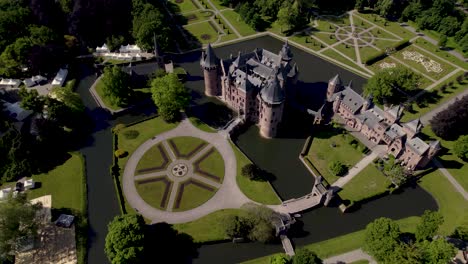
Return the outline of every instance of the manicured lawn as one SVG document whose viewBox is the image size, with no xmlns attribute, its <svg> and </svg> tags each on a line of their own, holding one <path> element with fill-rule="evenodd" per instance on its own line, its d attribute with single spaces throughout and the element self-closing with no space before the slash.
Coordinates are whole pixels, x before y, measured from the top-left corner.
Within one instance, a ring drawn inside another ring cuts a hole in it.
<svg viewBox="0 0 468 264">
<path fill-rule="evenodd" d="M 446 51 L 443 51 L 439 49 L 439 48 L 425 40 L 421 38 L 417 38 L 414 43 L 418 46 L 421 47 L 435 55 L 453 63 L 458 66 L 464 68 L 462 69 L 468 70 L 468 63 L 465 62 L 452 55 Z"/>
<path fill-rule="evenodd" d="M 195 36 L 200 43 L 205 44 L 211 43 L 215 42 L 218 38 L 218 31 L 212 26 L 210 22 L 200 22 L 202 23 L 193 24 L 185 26 L 183 27 L 187 30 L 194 36 Z"/>
<path fill-rule="evenodd" d="M 220 153 L 215 149 L 214 148 L 214 152 L 213 152 L 199 163 L 200 169 L 203 171 L 216 176 L 220 177 L 220 183 L 224 177 L 225 172 L 224 161 Z"/>
<path fill-rule="evenodd" d="M 369 23 L 365 21 L 361 18 L 355 14 L 353 16 L 354 25 L 361 28 L 367 29 L 373 26 Z"/>
<path fill-rule="evenodd" d="M 383 69 L 380 66 L 381 64 L 385 62 L 389 64 L 394 64 L 397 66 L 402 66 L 400 63 L 390 57 L 387 57 L 383 59 L 372 64 L 373 65 L 365 66 L 369 69 L 375 72 L 375 73 L 381 70 Z M 362 56 L 362 52 L 361 55 L 361 57 L 364 62 L 365 58 L 365 57 Z M 377 52 L 375 49 L 373 50 L 376 52 Z"/>
<path fill-rule="evenodd" d="M 431 194 L 437 202 L 440 211 L 444 218 L 444 222 L 438 232 L 443 235 L 450 235 L 457 226 L 464 225 L 464 226 L 468 225 L 468 202 L 456 191 L 451 183 L 437 170 L 424 176 L 420 181 L 419 185 Z"/>
<path fill-rule="evenodd" d="M 437 157 L 455 179 L 462 185 L 464 189 L 468 191 L 468 163 L 459 158 L 453 153 L 453 149 L 456 142 L 454 141 L 443 140 L 443 139 L 436 136 L 431 129 L 430 125 L 423 128 L 423 133 L 429 136 L 430 138 L 439 140 L 442 146 L 443 147 L 448 149 L 448 151 L 442 154 L 439 154 Z"/>
<path fill-rule="evenodd" d="M 392 34 L 389 33 L 381 28 L 376 27 L 373 29 L 369 31 L 374 35 L 374 37 L 378 38 L 391 39 L 400 40 L 397 37 Z"/>
<path fill-rule="evenodd" d="M 440 79 L 455 69 L 454 67 L 446 63 L 445 63 L 431 55 L 422 51 L 422 50 L 410 46 L 405 48 L 391 55 L 394 56 L 405 63 L 409 65 L 413 68 L 425 74 L 429 75 L 433 78 L 437 80 Z M 435 61 L 433 62 L 439 63 L 442 70 L 440 73 L 435 72 L 431 71 L 430 72 L 426 70 L 426 69 L 422 64 L 410 59 L 404 59 L 403 52 L 406 52 L 416 52 L 422 55 L 426 58 Z"/>
<path fill-rule="evenodd" d="M 315 137 L 312 140 L 311 146 L 307 155 L 313 164 L 330 185 L 341 177 L 336 176 L 331 173 L 328 168 L 329 164 L 333 161 L 340 161 L 341 163 L 346 165 L 350 168 L 363 158 L 363 154 L 359 151 L 351 146 L 348 142 L 349 142 L 355 138 L 348 134 L 335 134 L 330 131 L 322 131 L 316 133 Z"/>
<path fill-rule="evenodd" d="M 324 55 L 334 59 L 344 64 L 349 66 L 352 69 L 358 68 L 356 64 L 355 64 L 351 61 L 345 58 L 336 52 L 336 51 L 329 49 L 321 53 Z"/>
<path fill-rule="evenodd" d="M 193 11 L 199 9 L 197 6 L 195 6 L 191 0 L 182 0 L 182 2 L 181 3 L 177 3 L 177 1 L 173 0 L 168 0 L 172 3 L 178 6 L 180 10 L 181 14 L 182 13 L 190 11 Z"/>
<path fill-rule="evenodd" d="M 205 216 L 201 218 L 191 222 L 180 224 L 174 224 L 173 227 L 180 232 L 186 233 L 193 237 L 195 243 L 199 243 L 213 241 L 217 241 L 226 239 L 224 221 L 228 216 L 235 215 L 240 215 L 245 213 L 245 211 L 240 209 L 224 209 L 212 213 Z"/>
<path fill-rule="evenodd" d="M 356 61 L 355 49 L 353 46 L 345 44 L 342 43 L 334 47 L 334 48 L 348 57 L 354 61 Z"/>
<path fill-rule="evenodd" d="M 222 5 L 220 0 L 211 0 L 211 1 L 215 6 L 218 10 L 220 10 L 225 9 L 230 7 L 224 6 Z"/>
<path fill-rule="evenodd" d="M 240 151 L 236 145 L 231 142 L 231 146 L 235 154 L 237 161 L 237 178 L 236 176 L 237 183 L 242 192 L 249 198 L 256 202 L 264 204 L 280 204 L 281 202 L 272 187 L 270 183 L 266 181 L 253 181 L 241 175 L 241 171 L 244 166 L 252 162 Z"/>
<path fill-rule="evenodd" d="M 187 23 L 190 24 L 197 22 L 208 20 L 209 18 L 213 16 L 213 13 L 209 11 L 198 11 L 194 12 L 191 12 L 187 14 L 184 14 L 184 16 L 187 20 Z"/>
<path fill-rule="evenodd" d="M 148 150 L 141 158 L 138 163 L 136 170 L 137 171 L 141 169 L 145 169 L 162 166 L 165 161 L 163 158 L 163 152 L 162 154 L 159 148 L 159 146 L 163 147 L 164 152 L 164 148 L 161 143 L 156 145 L 155 145 Z M 155 171 L 160 171 L 165 169 L 165 167 L 157 170 L 152 170 Z M 165 153 L 167 158 L 169 158 L 169 154 Z M 137 172 L 134 173 L 137 174 Z"/>
<path fill-rule="evenodd" d="M 394 41 L 379 39 L 375 39 L 373 43 L 375 46 L 382 50 L 384 50 L 388 47 L 394 46 L 398 41 Z"/>
<path fill-rule="evenodd" d="M 28 199 L 32 199 L 46 195 L 52 195 L 52 207 L 57 209 L 62 208 L 68 208 L 77 210 L 83 213 L 83 207 L 85 200 L 83 189 L 84 188 L 83 183 L 84 171 L 81 154 L 71 153 L 71 157 L 63 164 L 46 173 L 31 176 L 34 181 L 40 183 L 40 187 L 27 192 Z"/>
<path fill-rule="evenodd" d="M 373 47 L 365 46 L 367 47 L 361 47 L 360 46 L 359 51 L 361 58 L 362 62 L 365 63 L 365 62 L 369 57 L 374 55 L 380 52 L 379 51 Z M 380 62 L 375 62 L 378 63 Z"/>
<path fill-rule="evenodd" d="M 313 35 L 314 36 L 321 40 L 321 41 L 327 43 L 325 44 L 331 45 L 337 42 L 336 37 L 332 34 L 320 32 L 314 32 Z"/>
<path fill-rule="evenodd" d="M 169 197 L 166 196 L 166 200 L 162 207 L 161 202 L 164 196 L 164 194 L 166 190 L 166 184 L 162 181 L 154 181 L 156 182 L 152 182 L 141 184 L 135 182 L 135 185 L 138 193 L 143 200 L 149 205 L 155 208 L 164 210 L 166 208 Z M 168 191 L 169 196 L 170 194 L 171 187 L 169 187 L 169 193 Z"/>
<path fill-rule="evenodd" d="M 256 31 L 246 24 L 235 11 L 231 10 L 226 10 L 222 11 L 223 16 L 233 25 L 242 36 L 246 36 L 251 35 L 256 33 Z"/>
<path fill-rule="evenodd" d="M 208 143 L 203 140 L 198 138 L 192 137 L 175 137 L 177 138 L 173 138 L 169 139 L 169 142 L 173 142 L 175 144 L 178 151 L 181 155 L 186 155 L 190 154 L 190 152 L 194 151 L 196 148 L 202 144 L 206 144 Z M 172 144 L 169 144 L 174 151 L 176 154 L 176 150 L 173 148 Z"/>
<path fill-rule="evenodd" d="M 390 184 L 390 181 L 384 176 L 382 172 L 377 169 L 374 164 L 370 164 L 365 168 L 349 182 L 344 186 L 342 191 L 339 192 L 339 196 L 343 199 L 346 199 L 352 201 L 359 201 L 385 192 Z"/>
<path fill-rule="evenodd" d="M 99 96 L 105 105 L 107 107 L 111 109 L 112 110 L 118 110 L 122 108 L 112 103 L 111 102 L 108 98 L 109 97 L 104 96 L 104 83 L 100 80 L 98 81 L 97 82 L 95 88 L 96 92 Z"/>
<path fill-rule="evenodd" d="M 364 230 L 359 231 L 355 232 L 323 241 L 304 246 L 317 254 L 320 258 L 324 259 L 333 256 L 351 251 L 362 247 L 364 243 Z M 419 217 L 410 217 L 402 219 L 395 221 L 399 224 L 401 232 L 414 232 L 419 221 Z M 242 263 L 246 264 L 270 264 L 269 260 L 272 255 L 256 259 L 245 262 Z"/>
<path fill-rule="evenodd" d="M 335 24 L 333 24 L 329 21 L 324 19 L 318 19 L 317 21 L 317 25 L 315 28 L 320 31 L 323 32 L 328 32 L 333 33 L 335 32 L 337 28 Z"/>
<path fill-rule="evenodd" d="M 197 127 L 199 129 L 206 132 L 214 133 L 217 131 L 199 119 L 195 117 L 189 117 L 189 119 L 193 125 Z"/>
<path fill-rule="evenodd" d="M 237 39 L 237 37 L 233 32 L 232 30 L 229 30 L 230 34 L 222 36 L 221 37 L 220 42 L 224 42 L 232 40 Z"/>
<path fill-rule="evenodd" d="M 320 50 L 321 49 L 320 44 L 318 41 L 307 35 L 302 33 L 303 34 L 295 35 L 289 38 L 289 41 L 293 41 L 299 44 L 307 47 L 316 51 Z"/>
<path fill-rule="evenodd" d="M 197 207 L 203 204 L 211 198 L 215 193 L 215 191 L 210 191 L 200 187 L 193 184 L 190 184 L 185 186 L 179 208 L 173 208 L 173 211 L 177 212 L 178 211 L 184 211 L 192 209 Z"/>
<path fill-rule="evenodd" d="M 407 111 L 406 110 L 401 120 L 404 122 L 412 120 L 419 117 L 432 110 L 436 108 L 445 101 L 449 100 L 458 94 L 466 89 L 467 80 L 463 84 L 459 84 L 455 79 L 464 73 L 460 73 L 453 76 L 433 89 L 432 91 L 423 96 L 417 100 L 419 104 L 413 104 L 411 112 Z M 445 93 L 440 90 L 441 86 L 449 83 L 453 81 L 453 85 L 446 88 Z M 422 98 L 429 98 L 427 100 Z"/>
<path fill-rule="evenodd" d="M 385 26 L 385 19 L 380 17 L 380 16 L 373 14 L 369 14 L 355 13 L 358 17 L 362 18 L 367 19 L 370 23 L 375 24 L 401 37 L 402 38 L 406 39 L 410 39 L 415 36 L 415 34 L 400 26 L 399 23 L 395 22 L 387 21 L 387 24 Z"/>
</svg>

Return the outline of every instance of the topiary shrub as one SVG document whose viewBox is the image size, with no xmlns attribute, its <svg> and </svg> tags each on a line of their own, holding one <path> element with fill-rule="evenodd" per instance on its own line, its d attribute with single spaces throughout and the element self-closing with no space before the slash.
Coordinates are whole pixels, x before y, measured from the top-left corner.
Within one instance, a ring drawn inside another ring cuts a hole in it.
<svg viewBox="0 0 468 264">
<path fill-rule="evenodd" d="M 256 179 L 258 176 L 260 170 L 256 165 L 252 164 L 248 164 L 244 166 L 243 166 L 241 170 L 241 175 L 252 180 Z"/>
<path fill-rule="evenodd" d="M 126 139 L 134 139 L 138 137 L 139 136 L 139 132 L 135 130 L 126 130 L 128 131 L 124 131 L 123 134 Z"/>
<path fill-rule="evenodd" d="M 128 154 L 128 152 L 122 149 L 119 149 L 115 151 L 114 155 L 118 158 L 123 158 L 127 156 Z"/>
<path fill-rule="evenodd" d="M 348 172 L 348 170 L 347 166 L 346 166 L 339 161 L 334 161 L 329 164 L 329 168 L 330 172 L 334 174 L 336 176 L 342 176 Z"/>
</svg>

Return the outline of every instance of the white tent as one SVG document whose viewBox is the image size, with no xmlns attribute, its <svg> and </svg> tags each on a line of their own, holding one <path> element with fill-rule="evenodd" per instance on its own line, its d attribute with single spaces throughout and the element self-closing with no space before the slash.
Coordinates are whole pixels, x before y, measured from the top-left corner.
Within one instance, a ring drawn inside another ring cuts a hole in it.
<svg viewBox="0 0 468 264">
<path fill-rule="evenodd" d="M 122 45 L 119 50 L 122 53 L 141 53 L 141 49 L 137 46 L 139 45 L 128 45 L 124 46 Z"/>
<path fill-rule="evenodd" d="M 33 179 L 28 179 L 30 180 L 26 180 L 24 183 L 24 186 L 25 190 L 33 189 L 35 187 L 35 183 Z"/>
<path fill-rule="evenodd" d="M 8 198 L 8 197 L 10 194 L 12 190 L 12 188 L 8 188 L 0 190 L 0 199 L 4 199 Z"/>
<path fill-rule="evenodd" d="M 66 69 L 60 69 L 52 82 L 52 86 L 63 86 L 64 83 L 68 74 L 68 70 Z"/>
<path fill-rule="evenodd" d="M 17 79 L 1 79 L 0 82 L 0 87 L 11 88 L 18 88 L 21 83 L 21 81 Z"/>
<path fill-rule="evenodd" d="M 110 51 L 106 44 L 102 44 L 104 45 L 101 47 L 96 47 L 96 52 L 99 53 L 105 53 Z"/>
</svg>

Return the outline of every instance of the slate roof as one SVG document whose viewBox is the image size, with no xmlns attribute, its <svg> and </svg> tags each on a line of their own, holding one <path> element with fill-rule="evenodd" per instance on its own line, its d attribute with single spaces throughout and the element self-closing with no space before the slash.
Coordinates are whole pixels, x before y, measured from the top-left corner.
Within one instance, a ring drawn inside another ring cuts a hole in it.
<svg viewBox="0 0 468 264">
<path fill-rule="evenodd" d="M 363 102 L 364 102 L 363 98 L 358 94 L 349 86 L 346 86 L 344 90 L 339 92 L 334 95 L 337 96 L 341 96 L 342 100 L 342 103 L 350 109 L 353 114 L 354 114 L 363 106 Z"/>
<path fill-rule="evenodd" d="M 337 85 L 341 86 L 342 84 L 342 82 L 338 74 L 336 76 L 329 80 L 329 84 Z"/>
<path fill-rule="evenodd" d="M 414 137 L 406 142 L 406 146 L 413 150 L 413 151 L 419 155 L 421 155 L 425 153 L 428 149 L 429 147 L 430 146 L 418 137 Z"/>
<path fill-rule="evenodd" d="M 213 50 L 210 44 L 209 43 L 204 54 L 204 59 L 202 56 L 201 63 L 200 61 L 201 66 L 208 68 L 214 67 L 218 65 L 218 62 L 219 60 Z"/>
<path fill-rule="evenodd" d="M 400 105 L 396 105 L 398 106 L 395 106 L 387 110 L 388 113 L 390 114 L 395 118 L 399 118 L 400 115 L 403 109 L 402 108 Z"/>
<path fill-rule="evenodd" d="M 288 61 L 292 59 L 293 55 L 288 44 L 288 41 L 286 41 L 282 47 L 282 48 L 280 52 L 280 57 L 281 55 L 282 60 Z"/>
<path fill-rule="evenodd" d="M 263 101 L 264 101 L 270 104 L 279 104 L 283 102 L 285 97 L 282 89 L 279 83 L 279 81 L 276 75 L 271 79 L 270 79 L 267 85 L 260 91 L 260 95 Z"/>
<path fill-rule="evenodd" d="M 365 111 L 365 112 L 356 116 L 358 118 L 365 124 L 370 128 L 373 128 L 384 119 L 384 113 L 380 108 L 376 107 L 375 107 Z"/>
<path fill-rule="evenodd" d="M 388 136 L 393 140 L 394 139 L 402 137 L 406 135 L 402 127 L 398 124 L 392 124 L 388 130 L 384 133 Z"/>
<path fill-rule="evenodd" d="M 420 129 L 421 131 L 423 125 L 420 120 L 419 118 L 414 120 L 413 120 L 409 122 L 402 124 L 405 126 L 410 129 L 415 133 L 420 132 Z"/>
</svg>

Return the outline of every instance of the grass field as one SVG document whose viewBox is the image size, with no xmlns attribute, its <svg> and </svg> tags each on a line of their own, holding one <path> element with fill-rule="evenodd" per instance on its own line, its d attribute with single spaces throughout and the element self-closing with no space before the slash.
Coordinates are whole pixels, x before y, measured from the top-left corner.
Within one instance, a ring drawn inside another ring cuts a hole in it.
<svg viewBox="0 0 468 264">
<path fill-rule="evenodd" d="M 330 185 L 341 177 L 336 176 L 331 173 L 328 168 L 329 164 L 333 161 L 339 161 L 349 167 L 354 166 L 357 162 L 363 158 L 363 154 L 359 151 L 351 146 L 348 142 L 355 138 L 348 134 L 334 134 L 328 131 L 324 131 L 316 134 L 312 141 L 311 146 L 307 155 L 313 164 Z"/>
<path fill-rule="evenodd" d="M 199 129 L 206 132 L 214 133 L 217 131 L 199 119 L 195 117 L 189 117 L 189 119 L 193 125 L 197 127 Z"/>
<path fill-rule="evenodd" d="M 235 11 L 231 10 L 225 10 L 221 12 L 224 17 L 233 25 L 242 36 L 246 36 L 251 35 L 256 33 L 256 31 L 246 24 Z"/>
<path fill-rule="evenodd" d="M 199 9 L 198 7 L 194 5 L 194 3 L 190 0 L 184 0 L 180 3 L 176 3 L 178 2 L 174 0 L 170 0 L 168 1 L 175 5 L 179 8 L 179 12 L 183 13 L 186 12 L 193 11 Z"/>
<path fill-rule="evenodd" d="M 194 242 L 198 243 L 223 240 L 226 239 L 225 228 L 223 223 L 225 218 L 231 215 L 240 215 L 246 212 L 240 209 L 224 209 L 212 213 L 194 221 L 186 223 L 180 224 L 174 224 L 173 227 L 180 232 L 186 233 L 193 237 Z"/>
<path fill-rule="evenodd" d="M 315 32 L 314 31 L 313 36 L 317 38 L 323 42 L 329 45 L 331 45 L 337 42 L 336 38 L 333 34 L 329 34 L 321 32 Z"/>
<path fill-rule="evenodd" d="M 203 161 L 199 163 L 200 169 L 203 171 L 214 175 L 220 177 L 220 182 L 222 182 L 223 177 L 224 179 L 225 171 L 224 162 L 222 157 L 220 153 L 215 149 L 207 158 L 203 159 Z"/>
<path fill-rule="evenodd" d="M 112 103 L 109 99 L 109 98 L 104 95 L 104 83 L 100 80 L 96 82 L 95 88 L 96 92 L 99 96 L 105 105 L 107 107 L 112 110 L 118 110 L 122 108 Z"/>
<path fill-rule="evenodd" d="M 236 176 L 237 183 L 242 192 L 249 198 L 256 202 L 264 204 L 280 204 L 281 202 L 272 187 L 270 183 L 266 181 L 254 181 L 242 176 L 241 171 L 243 166 L 251 163 L 251 161 L 238 149 L 236 145 L 231 142 L 231 145 L 234 151 L 237 161 L 237 178 Z"/>
<path fill-rule="evenodd" d="M 307 245 L 304 247 L 311 250 L 316 253 L 319 257 L 323 259 L 340 254 L 354 250 L 360 248 L 364 245 L 364 229 L 359 231 L 355 232 L 327 240 Z M 402 219 L 395 221 L 399 224 L 401 232 L 414 232 L 419 221 L 419 217 L 410 217 Z M 256 259 L 245 262 L 242 264 L 270 264 L 269 260 L 272 255 Z"/>
<path fill-rule="evenodd" d="M 211 198 L 215 193 L 215 191 L 210 191 L 203 188 L 197 186 L 193 184 L 190 184 L 185 186 L 179 208 L 174 208 L 173 211 L 176 212 L 189 210 L 197 207 L 203 204 Z"/>
<path fill-rule="evenodd" d="M 290 40 L 314 50 L 317 51 L 321 49 L 320 44 L 318 41 L 305 34 L 299 34 L 291 37 L 288 39 Z"/>
<path fill-rule="evenodd" d="M 149 205 L 155 208 L 164 210 L 166 208 L 169 197 L 167 197 L 167 199 L 165 203 L 161 207 L 161 201 L 163 198 L 166 188 L 166 184 L 162 181 L 156 181 L 154 182 L 147 183 L 141 184 L 135 183 L 136 188 L 138 193 L 143 200 Z M 170 194 L 170 189 L 168 193 Z"/>
<path fill-rule="evenodd" d="M 355 16 L 362 19 L 363 18 L 370 22 L 372 24 L 378 25 L 386 30 L 391 32 L 395 34 L 404 39 L 410 39 L 416 35 L 403 27 L 400 26 L 399 23 L 390 21 L 385 21 L 385 19 L 380 17 L 380 16 L 373 14 L 369 14 L 355 13 Z"/>
<path fill-rule="evenodd" d="M 173 142 L 175 145 L 178 151 L 181 155 L 187 155 L 191 152 L 193 151 L 199 146 L 204 143 L 206 144 L 208 143 L 203 140 L 198 138 L 192 137 L 188 137 L 183 136 L 185 137 L 178 137 L 169 139 L 169 141 Z M 170 145 L 172 149 L 173 148 L 172 143 L 168 145 Z M 176 152 L 175 148 L 174 150 L 174 152 Z"/>
<path fill-rule="evenodd" d="M 355 64 L 351 61 L 343 57 L 335 51 L 330 49 L 328 49 L 323 52 L 320 52 L 324 55 L 334 59 L 344 64 L 349 66 L 353 69 L 357 68 L 356 67 L 356 64 Z"/>
<path fill-rule="evenodd" d="M 345 185 L 343 190 L 339 192 L 339 196 L 343 199 L 345 199 L 356 202 L 365 199 L 385 192 L 390 184 L 390 181 L 376 168 L 374 164 L 370 164 L 365 168 L 349 182 Z"/>
<path fill-rule="evenodd" d="M 183 15 L 187 20 L 187 24 L 190 24 L 198 22 L 207 20 L 214 15 L 212 14 L 214 13 L 207 11 L 195 11 L 197 12 L 192 12 Z"/>
<path fill-rule="evenodd" d="M 353 46 L 342 43 L 336 46 L 335 45 L 335 49 L 342 53 L 346 56 L 353 60 L 353 61 L 357 61 L 356 60 L 355 48 Z"/>
<path fill-rule="evenodd" d="M 161 143 L 151 147 L 141 158 L 138 163 L 136 170 L 137 171 L 141 169 L 145 169 L 162 166 L 164 162 L 163 155 L 158 147 L 163 145 Z M 160 171 L 165 169 L 165 167 L 160 169 L 154 171 Z M 166 157 L 170 157 L 169 156 L 166 152 Z"/>
<path fill-rule="evenodd" d="M 211 22 L 200 22 L 202 23 L 192 24 L 183 27 L 187 30 L 202 44 L 206 44 L 214 42 L 218 39 L 218 31 L 209 23 Z"/>
</svg>

